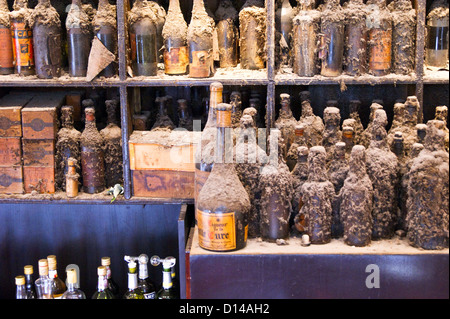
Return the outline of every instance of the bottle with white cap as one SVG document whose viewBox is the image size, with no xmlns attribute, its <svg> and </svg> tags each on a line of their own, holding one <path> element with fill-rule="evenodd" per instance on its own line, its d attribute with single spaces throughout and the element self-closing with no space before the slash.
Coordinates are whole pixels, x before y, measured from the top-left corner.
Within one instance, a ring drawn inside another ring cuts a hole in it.
<svg viewBox="0 0 450 319">
<path fill-rule="evenodd" d="M 128 262 L 128 291 L 124 294 L 123 298 L 126 299 L 144 299 L 144 295 L 138 285 L 137 266 L 135 261 L 132 260 Z"/>
<path fill-rule="evenodd" d="M 163 267 L 163 281 L 161 289 L 157 293 L 155 299 L 178 299 L 178 294 L 173 284 L 172 273 L 172 269 L 176 263 L 176 258 L 170 256 L 165 258 L 166 259 L 161 259 L 157 256 L 153 256 L 151 259 L 151 263 L 153 266 L 157 266 L 162 263 Z"/>
</svg>

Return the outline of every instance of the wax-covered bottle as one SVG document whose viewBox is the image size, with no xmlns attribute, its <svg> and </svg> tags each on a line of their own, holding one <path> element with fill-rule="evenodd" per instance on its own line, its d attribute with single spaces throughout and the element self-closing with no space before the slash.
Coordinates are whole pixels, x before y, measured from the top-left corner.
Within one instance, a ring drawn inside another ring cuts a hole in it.
<svg viewBox="0 0 450 319">
<path fill-rule="evenodd" d="M 449 27 L 449 4 L 444 0 L 435 0 L 432 4 L 429 12 L 427 16 L 426 29 L 427 27 L 427 36 L 425 48 L 425 64 L 430 67 L 443 68 L 447 67 L 448 63 Z"/>
<path fill-rule="evenodd" d="M 337 142 L 341 141 L 342 137 L 342 132 L 339 127 L 341 118 L 340 111 L 337 107 L 326 107 L 324 111 L 323 118 L 325 129 L 323 133 L 323 138 L 322 143 L 327 153 L 327 162 L 329 162 L 332 156 L 334 147 Z"/>
<path fill-rule="evenodd" d="M 218 8 L 215 13 L 216 20 L 218 21 L 216 26 L 218 38 L 219 54 L 220 67 L 223 68 L 232 67 L 236 67 L 238 63 L 239 34 L 239 31 L 237 26 L 238 14 L 231 1 L 232 0 L 222 0 L 220 3 Z"/>
<path fill-rule="evenodd" d="M 346 17 L 346 35 L 344 59 L 345 72 L 350 75 L 357 76 L 367 73 L 367 29 L 365 21 L 366 17 L 366 8 L 362 0 L 351 0 L 345 4 L 344 9 Z"/>
<path fill-rule="evenodd" d="M 394 0 L 394 11 L 392 12 L 393 20 L 392 45 L 393 57 L 393 72 L 397 74 L 409 74 L 413 72 L 415 64 L 416 22 L 416 10 L 413 8 L 411 0 Z"/>
<path fill-rule="evenodd" d="M 1 0 L 0 3 L 0 75 L 5 75 L 14 73 L 14 62 L 12 42 L 11 33 L 11 26 L 9 13 L 10 13 L 8 6 L 7 0 Z"/>
<path fill-rule="evenodd" d="M 305 232 L 304 225 L 304 214 L 298 214 L 303 204 L 301 198 L 301 188 L 303 184 L 307 181 L 309 173 L 308 166 L 308 162 L 307 162 L 309 151 L 308 147 L 304 146 L 299 146 L 297 149 L 297 162 L 294 168 L 291 172 L 293 185 L 292 210 L 291 217 L 294 217 L 294 224 L 297 230 L 301 232 Z"/>
<path fill-rule="evenodd" d="M 116 9 L 116 5 L 111 5 L 108 0 L 99 0 L 98 7 L 97 11 L 92 22 L 95 36 L 97 37 L 108 50 L 116 56 L 116 60 L 112 62 L 107 66 L 100 72 L 99 76 L 110 77 L 117 75 L 117 53 L 118 49 L 117 36 L 117 27 L 116 23 L 117 16 Z"/>
</svg>

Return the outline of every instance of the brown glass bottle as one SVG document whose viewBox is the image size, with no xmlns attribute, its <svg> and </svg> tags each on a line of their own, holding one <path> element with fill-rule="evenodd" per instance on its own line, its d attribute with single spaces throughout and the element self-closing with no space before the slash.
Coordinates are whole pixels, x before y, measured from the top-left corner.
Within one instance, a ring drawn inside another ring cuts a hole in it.
<svg viewBox="0 0 450 319">
<path fill-rule="evenodd" d="M 104 151 L 103 147 L 104 141 L 97 129 L 95 115 L 95 109 L 91 107 L 87 107 L 85 110 L 85 128 L 81 136 L 80 144 L 81 148 L 81 161 L 83 184 L 83 191 L 90 194 L 97 193 L 105 190 L 105 174 Z"/>
<path fill-rule="evenodd" d="M 117 45 L 116 6 L 110 4 L 108 0 L 99 0 L 97 12 L 93 20 L 93 27 L 95 36 L 100 40 L 105 47 L 117 57 Z M 104 70 L 100 72 L 99 76 L 110 77 L 114 77 L 117 73 L 117 58 L 116 61 L 111 62 Z"/>
<path fill-rule="evenodd" d="M 357 76 L 367 73 L 367 29 L 365 21 L 366 17 L 365 5 L 364 5 L 363 0 L 351 0 L 346 3 L 344 8 L 346 17 L 346 38 L 344 60 L 345 72 L 350 75 Z"/>
<path fill-rule="evenodd" d="M 61 76 L 62 60 L 62 34 L 61 23 L 58 12 L 56 10 L 51 4 L 50 0 L 40 0 L 34 9 L 32 15 L 33 40 L 34 48 L 35 70 L 38 78 L 49 79 Z"/>
<path fill-rule="evenodd" d="M 292 113 L 291 106 L 291 102 L 290 95 L 283 92 L 280 96 L 280 101 L 281 107 L 278 118 L 275 122 L 275 127 L 280 130 L 286 147 L 283 151 L 283 157 L 286 159 L 287 153 L 295 139 L 295 126 L 298 124 Z"/>
<path fill-rule="evenodd" d="M 240 120 L 242 116 L 242 97 L 240 92 L 238 91 L 233 91 L 230 95 L 230 103 L 232 106 L 232 126 L 235 128 L 240 126 Z"/>
<path fill-rule="evenodd" d="M 57 166 L 55 180 L 57 189 L 64 190 L 65 187 L 66 175 L 68 171 L 68 159 L 72 158 L 76 160 L 76 172 L 80 173 L 80 142 L 81 134 L 78 130 L 74 128 L 73 113 L 73 106 L 63 106 L 61 109 L 61 129 L 58 131 L 56 145 L 56 156 L 55 161 Z"/>
<path fill-rule="evenodd" d="M 221 68 L 236 67 L 238 63 L 239 32 L 236 24 L 238 17 L 237 11 L 230 0 L 222 0 L 220 3 L 215 15 L 217 21 L 216 27 L 218 36 L 219 56 L 220 66 Z"/>
<path fill-rule="evenodd" d="M 200 247 L 208 250 L 217 251 L 230 251 L 242 249 L 246 246 L 248 231 L 248 216 L 251 207 L 249 197 L 238 176 L 233 162 L 231 132 L 231 105 L 222 103 L 217 106 L 217 153 L 211 173 L 201 190 L 197 201 L 196 218 L 198 228 L 199 242 Z"/>
<path fill-rule="evenodd" d="M 131 64 L 134 76 L 153 76 L 157 75 L 157 70 L 158 56 L 157 49 L 156 18 L 152 8 L 148 6 L 147 1 L 142 0 L 138 0 L 134 2 L 132 10 L 128 13 L 128 21 L 130 28 L 130 32 Z"/>
<path fill-rule="evenodd" d="M 164 39 L 164 59 L 165 73 L 171 75 L 180 75 L 188 73 L 189 59 L 187 40 L 187 31 L 188 27 L 181 10 L 179 0 L 170 0 L 169 6 L 163 30 L 162 31 L 162 35 Z"/>
<path fill-rule="evenodd" d="M 5 75 L 14 73 L 14 67 L 13 60 L 14 62 L 12 43 L 11 32 L 11 28 L 8 4 L 6 0 L 1 0 L 0 3 L 0 75 Z"/>
<path fill-rule="evenodd" d="M 13 43 L 14 63 L 15 67 L 14 72 L 20 75 L 35 75 L 35 70 L 34 52 L 33 43 L 33 34 L 32 29 L 28 22 L 31 14 L 31 9 L 28 8 L 28 0 L 15 0 L 13 7 L 14 10 L 10 13 L 11 25 L 11 31 Z"/>
<path fill-rule="evenodd" d="M 187 101 L 188 100 L 182 99 L 180 99 L 176 102 L 178 102 L 178 116 L 179 122 L 178 127 L 187 129 L 188 131 L 192 131 L 193 129 L 193 122 L 192 113 Z"/>
<path fill-rule="evenodd" d="M 413 9 L 411 0 L 394 0 L 394 10 L 392 11 L 393 19 L 393 26 L 392 41 L 393 45 L 392 49 L 393 53 L 393 72 L 397 74 L 411 74 L 414 70 L 415 60 L 416 26 L 416 10 Z"/>
<path fill-rule="evenodd" d="M 194 78 L 211 77 L 214 73 L 213 42 L 214 21 L 208 15 L 205 9 L 204 0 L 194 0 L 191 21 L 188 28 L 187 38 L 189 49 L 189 76 Z"/>
<path fill-rule="evenodd" d="M 68 55 L 69 75 L 72 77 L 85 77 L 87 72 L 90 49 L 91 49 L 92 33 L 92 26 L 89 17 L 83 9 L 81 0 L 72 0 L 72 4 L 66 19 Z"/>
<path fill-rule="evenodd" d="M 247 0 L 241 9 L 239 14 L 240 36 L 240 58 L 241 68 L 253 70 L 262 69 L 265 67 L 265 59 L 266 54 L 264 49 L 266 40 L 266 16 L 267 18 L 266 10 L 262 1 L 258 0 Z"/>
</svg>

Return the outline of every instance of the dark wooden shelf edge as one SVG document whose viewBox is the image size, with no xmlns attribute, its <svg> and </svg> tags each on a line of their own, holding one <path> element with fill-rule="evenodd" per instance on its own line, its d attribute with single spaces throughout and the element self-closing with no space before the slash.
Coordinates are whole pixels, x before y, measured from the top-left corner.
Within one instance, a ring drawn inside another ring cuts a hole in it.
<svg viewBox="0 0 450 319">
<path fill-rule="evenodd" d="M 28 79 L 24 78 L 9 80 L 11 79 L 5 80 L 0 75 L 0 87 L 119 87 L 122 83 L 118 78 L 110 79 L 96 79 L 90 82 L 81 79 L 79 80 L 69 80 L 55 79 L 45 80 L 33 78 L 34 79 Z"/>
<path fill-rule="evenodd" d="M 380 77 L 365 75 L 367 76 L 355 77 L 346 75 L 342 75 L 337 77 L 326 77 L 318 75 L 311 77 L 299 77 L 295 75 L 280 75 L 276 75 L 274 80 L 276 85 L 330 85 L 371 85 L 371 86 L 387 84 L 391 85 L 416 84 L 419 82 L 418 78 L 414 75 L 395 75 L 393 74 Z"/>
</svg>

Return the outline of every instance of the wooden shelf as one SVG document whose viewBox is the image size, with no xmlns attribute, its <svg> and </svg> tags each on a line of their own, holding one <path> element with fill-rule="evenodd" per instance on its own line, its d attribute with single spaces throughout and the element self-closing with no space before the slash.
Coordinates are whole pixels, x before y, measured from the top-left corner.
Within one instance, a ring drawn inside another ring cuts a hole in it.
<svg viewBox="0 0 450 319">
<path fill-rule="evenodd" d="M 84 77 L 79 78 L 75 78 L 69 77 L 66 73 L 60 77 L 52 79 L 38 79 L 37 76 L 24 76 L 14 75 L 0 76 L 0 87 L 56 87 L 54 88 L 63 87 L 116 87 L 120 86 L 121 82 L 118 76 L 111 78 L 97 78 L 90 82 L 86 81 Z"/>
<path fill-rule="evenodd" d="M 450 75 L 448 70 L 439 70 L 437 71 L 425 70 L 424 73 L 423 83 L 428 85 L 429 84 L 433 84 L 437 85 L 444 84 L 449 84 L 449 79 Z"/>
</svg>

